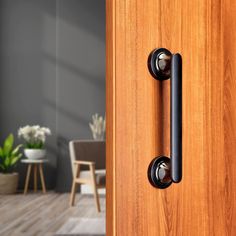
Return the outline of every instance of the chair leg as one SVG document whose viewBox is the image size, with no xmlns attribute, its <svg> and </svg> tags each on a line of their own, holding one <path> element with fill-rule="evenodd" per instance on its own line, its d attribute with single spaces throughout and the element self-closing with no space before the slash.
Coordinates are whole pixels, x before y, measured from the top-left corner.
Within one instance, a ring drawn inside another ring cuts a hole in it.
<svg viewBox="0 0 236 236">
<path fill-rule="evenodd" d="M 77 184 L 74 180 L 73 182 L 71 191 L 70 202 L 70 206 L 74 206 L 75 199 L 75 195 L 77 188 Z"/>
<path fill-rule="evenodd" d="M 75 198 L 75 196 L 77 188 L 76 178 L 78 177 L 80 169 L 78 163 L 75 168 L 75 176 L 73 177 L 73 181 L 71 191 L 70 202 L 70 206 L 74 206 Z"/>
<path fill-rule="evenodd" d="M 95 168 L 94 164 L 91 164 L 90 166 L 90 170 L 92 179 L 92 183 L 94 192 L 94 197 L 98 213 L 99 212 L 101 211 L 100 209 L 100 205 L 98 193 L 97 188 L 95 173 Z"/>
</svg>

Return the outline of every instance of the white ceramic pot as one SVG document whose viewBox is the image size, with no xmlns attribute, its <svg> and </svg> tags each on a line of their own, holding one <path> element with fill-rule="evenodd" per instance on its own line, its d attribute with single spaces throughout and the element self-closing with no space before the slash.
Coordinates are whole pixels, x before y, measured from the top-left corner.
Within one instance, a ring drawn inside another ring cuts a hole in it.
<svg viewBox="0 0 236 236">
<path fill-rule="evenodd" d="M 34 160 L 43 159 L 46 155 L 46 150 L 44 149 L 24 149 L 24 153 L 27 158 L 30 159 Z"/>
</svg>

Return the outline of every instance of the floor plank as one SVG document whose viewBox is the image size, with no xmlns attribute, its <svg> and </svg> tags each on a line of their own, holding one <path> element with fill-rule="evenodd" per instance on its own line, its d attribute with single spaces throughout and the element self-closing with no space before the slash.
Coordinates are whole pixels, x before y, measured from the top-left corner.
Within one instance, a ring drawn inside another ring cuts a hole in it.
<svg viewBox="0 0 236 236">
<path fill-rule="evenodd" d="M 76 199 L 76 203 L 74 207 L 69 207 L 69 193 L 58 193 L 50 192 L 46 194 L 36 193 L 30 193 L 26 195 L 21 194 L 0 196 L 0 236 L 54 236 L 61 228 L 66 229 L 66 222 L 70 222 L 70 219 L 80 219 L 84 218 L 89 219 L 98 219 L 105 220 L 105 197 L 100 195 L 101 213 L 97 213 L 96 207 L 94 201 L 93 195 L 83 195 L 77 194 Z M 68 233 L 75 230 L 72 226 L 71 230 L 68 227 Z M 75 223 L 74 227 L 76 227 Z"/>
<path fill-rule="evenodd" d="M 86 235 L 91 236 L 91 235 L 96 236 L 105 236 L 105 219 L 103 218 L 93 218 L 95 219 L 87 218 L 70 218 L 61 229 L 57 232 L 56 236 L 69 235 L 79 235 L 77 236 L 84 235 L 82 236 Z"/>
</svg>

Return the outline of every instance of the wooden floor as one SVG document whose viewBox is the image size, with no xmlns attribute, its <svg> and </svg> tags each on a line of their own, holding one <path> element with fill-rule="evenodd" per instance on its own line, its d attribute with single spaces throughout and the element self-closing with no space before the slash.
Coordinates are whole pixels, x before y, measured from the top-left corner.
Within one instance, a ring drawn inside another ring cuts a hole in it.
<svg viewBox="0 0 236 236">
<path fill-rule="evenodd" d="M 101 213 L 97 213 L 93 197 L 89 195 L 81 195 L 77 194 L 76 199 L 76 203 L 74 207 L 69 207 L 69 194 L 65 193 L 64 194 L 51 192 L 44 195 L 40 193 L 36 194 L 30 193 L 25 196 L 23 194 L 9 195 L 5 196 L 0 194 L 0 235 L 3 236 L 50 236 L 55 235 L 63 226 L 65 229 L 65 225 L 70 219 L 81 218 L 105 219 L 105 196 L 100 197 L 101 209 Z"/>
</svg>

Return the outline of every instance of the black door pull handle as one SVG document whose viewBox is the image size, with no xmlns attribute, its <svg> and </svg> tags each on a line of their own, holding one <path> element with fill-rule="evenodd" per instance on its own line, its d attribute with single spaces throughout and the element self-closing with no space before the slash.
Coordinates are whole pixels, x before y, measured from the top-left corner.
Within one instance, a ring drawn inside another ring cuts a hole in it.
<svg viewBox="0 0 236 236">
<path fill-rule="evenodd" d="M 171 52 L 163 48 L 159 48 L 161 49 L 156 49 L 151 52 L 148 59 L 148 67 L 150 72 L 155 79 L 162 80 L 170 79 L 171 94 L 170 103 L 170 126 L 171 124 L 170 131 L 171 131 L 170 138 L 170 158 L 163 156 L 159 156 L 153 159 L 149 166 L 148 171 L 148 177 L 150 182 L 154 187 L 161 188 L 167 188 L 172 182 L 177 183 L 181 182 L 182 176 L 182 59 L 180 54 L 171 54 Z"/>
<path fill-rule="evenodd" d="M 171 177 L 173 182 L 177 183 L 181 181 L 182 175 L 182 62 L 180 54 L 175 54 L 172 56 L 171 63 Z"/>
</svg>

